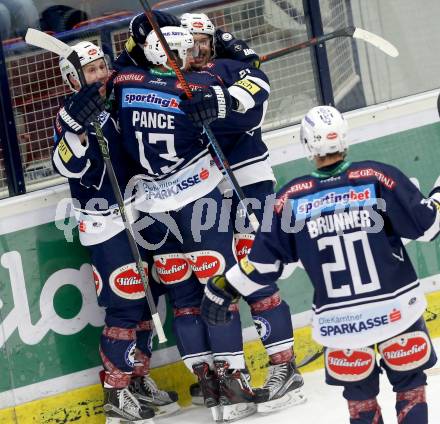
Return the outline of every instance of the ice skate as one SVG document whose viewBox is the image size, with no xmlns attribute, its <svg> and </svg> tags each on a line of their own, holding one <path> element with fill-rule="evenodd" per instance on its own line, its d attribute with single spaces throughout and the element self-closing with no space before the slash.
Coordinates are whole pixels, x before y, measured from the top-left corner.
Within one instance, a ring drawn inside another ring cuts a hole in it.
<svg viewBox="0 0 440 424">
<path fill-rule="evenodd" d="M 127 388 L 104 388 L 104 403 L 103 408 L 106 419 L 106 424 L 154 424 L 153 418 L 155 414 L 152 408 L 141 406 L 137 400 Z"/>
<path fill-rule="evenodd" d="M 291 362 L 269 366 L 269 374 L 262 388 L 255 389 L 255 400 L 259 413 L 268 413 L 306 402 L 306 398 L 301 389 L 304 383 L 301 375 L 296 368 L 294 360 L 289 361 Z"/>
<path fill-rule="evenodd" d="M 163 417 L 174 413 L 180 410 L 179 404 L 177 403 L 178 397 L 177 393 L 173 391 L 164 391 L 159 389 L 153 379 L 149 375 L 132 377 L 130 387 L 129 386 L 130 391 L 140 403 L 141 407 L 145 406 L 153 409 L 156 417 Z"/>
<path fill-rule="evenodd" d="M 248 374 L 238 370 L 229 370 L 229 364 L 225 361 L 214 361 L 219 382 L 220 395 L 219 400 L 221 407 L 221 417 L 215 421 L 233 422 L 253 414 L 258 410 L 254 402 L 254 394 L 249 383 L 250 378 Z"/>
<path fill-rule="evenodd" d="M 204 404 L 204 399 L 200 384 L 198 382 L 192 384 L 189 389 L 191 398 L 192 404 L 198 406 L 203 406 Z"/>
<path fill-rule="evenodd" d="M 219 386 L 218 380 L 216 375 L 213 371 L 209 369 L 209 365 L 205 362 L 202 363 L 194 364 L 193 367 L 194 374 L 198 377 L 201 396 L 203 397 L 203 402 L 202 404 L 209 408 L 219 405 Z"/>
<path fill-rule="evenodd" d="M 214 371 L 210 370 L 208 363 L 204 362 L 203 363 L 199 363 L 192 366 L 194 374 L 198 377 L 198 389 L 197 391 L 200 404 L 210 408 L 214 421 L 222 421 L 222 417 L 221 408 L 219 404 L 219 388 L 217 376 Z"/>
</svg>

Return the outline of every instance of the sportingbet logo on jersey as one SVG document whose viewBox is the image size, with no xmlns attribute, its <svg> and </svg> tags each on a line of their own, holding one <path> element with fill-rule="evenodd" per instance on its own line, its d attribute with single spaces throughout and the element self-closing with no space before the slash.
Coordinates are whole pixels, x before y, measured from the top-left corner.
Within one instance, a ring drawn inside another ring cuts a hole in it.
<svg viewBox="0 0 440 424">
<path fill-rule="evenodd" d="M 130 108 L 151 109 L 179 114 L 184 114 L 179 108 L 180 99 L 174 95 L 157 91 L 145 89 L 132 89 L 128 88 L 122 90 L 122 108 Z"/>
<path fill-rule="evenodd" d="M 291 200 L 292 205 L 292 209 L 295 215 L 296 219 L 304 219 L 320 215 L 324 212 L 331 212 L 351 207 L 357 208 L 368 205 L 372 205 L 377 204 L 375 186 L 372 184 L 358 186 L 346 186 L 322 191 L 296 199 Z"/>
</svg>

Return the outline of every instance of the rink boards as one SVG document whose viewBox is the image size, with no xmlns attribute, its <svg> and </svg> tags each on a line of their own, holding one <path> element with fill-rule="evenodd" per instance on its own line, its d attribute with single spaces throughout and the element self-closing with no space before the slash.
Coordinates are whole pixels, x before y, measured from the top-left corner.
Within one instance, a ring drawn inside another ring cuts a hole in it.
<svg viewBox="0 0 440 424">
<path fill-rule="evenodd" d="M 97 377 L 99 362 L 97 347 L 104 317 L 94 298 L 93 286 L 88 279 L 90 273 L 87 252 L 79 246 L 75 229 L 72 242 L 67 242 L 61 229 L 69 226 L 59 220 L 55 221 L 57 203 L 69 194 L 65 185 L 3 201 L 0 205 L 0 359 L 0 423 L 103 423 L 101 392 Z M 398 166 L 408 175 L 417 179 L 423 192 L 427 193 L 437 178 L 440 160 L 440 125 L 435 107 L 436 93 L 427 94 L 349 113 L 348 117 L 352 132 L 353 145 L 350 151 L 350 160 L 372 159 L 385 161 Z M 296 329 L 295 333 L 298 362 L 318 352 L 321 348 L 311 341 L 309 328 L 311 297 L 311 286 L 303 270 L 297 267 L 286 281 L 279 282 L 282 295 L 290 304 Z M 428 293 L 429 307 L 426 316 L 433 337 L 440 337 L 440 241 L 429 244 L 410 242 L 407 247 L 422 283 Z M 187 388 L 194 380 L 179 360 L 170 328 L 171 315 L 162 301 L 158 308 L 170 339 L 166 346 L 156 346 L 156 353 L 153 357 L 153 375 L 161 387 L 177 389 L 184 405 L 189 403 Z M 266 135 L 279 185 L 293 177 L 310 171 L 310 164 L 302 156 L 297 127 L 290 127 Z M 262 383 L 267 359 L 260 343 L 255 341 L 256 335 L 246 305 L 241 306 L 246 344 L 245 351 L 254 384 Z M 319 358 L 302 370 L 308 371 L 323 365 Z"/>
</svg>

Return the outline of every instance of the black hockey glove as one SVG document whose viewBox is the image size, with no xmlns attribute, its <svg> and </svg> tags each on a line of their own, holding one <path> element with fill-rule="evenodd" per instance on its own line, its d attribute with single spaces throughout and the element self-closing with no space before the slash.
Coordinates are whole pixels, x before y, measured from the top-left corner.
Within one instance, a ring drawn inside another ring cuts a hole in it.
<svg viewBox="0 0 440 424">
<path fill-rule="evenodd" d="M 84 86 L 80 91 L 71 96 L 66 102 L 66 103 L 59 113 L 59 121 L 64 130 L 77 134 L 81 134 L 85 131 L 85 127 L 93 122 L 105 108 L 105 99 L 102 98 L 99 92 L 99 88 L 103 85 L 101 83 L 97 82 L 93 84 Z"/>
<path fill-rule="evenodd" d="M 181 101 L 179 107 L 193 123 L 196 127 L 200 128 L 211 123 L 213 121 L 217 119 L 225 119 L 229 114 L 232 108 L 233 102 L 228 90 L 225 88 L 218 85 L 214 86 L 211 86 L 205 89 L 194 92 L 192 98 L 188 99 L 184 93 L 181 97 Z"/>
<path fill-rule="evenodd" d="M 257 68 L 260 66 L 260 59 L 254 50 L 250 48 L 245 41 L 233 37 L 230 33 L 217 29 L 214 36 L 216 57 L 237 60 L 248 64 Z"/>
<path fill-rule="evenodd" d="M 129 27 L 129 31 L 135 42 L 139 44 L 144 44 L 148 35 L 152 30 L 152 28 L 145 13 L 141 13 L 133 18 L 130 23 Z M 180 26 L 181 24 L 179 19 L 173 15 L 162 11 L 155 10 L 153 13 L 160 28 L 167 26 Z"/>
<path fill-rule="evenodd" d="M 204 295 L 201 304 L 201 316 L 204 321 L 211 325 L 225 324 L 231 321 L 232 315 L 229 309 L 230 304 L 239 300 L 240 294 L 229 284 L 224 275 L 219 275 L 209 279 L 204 291 Z"/>
</svg>

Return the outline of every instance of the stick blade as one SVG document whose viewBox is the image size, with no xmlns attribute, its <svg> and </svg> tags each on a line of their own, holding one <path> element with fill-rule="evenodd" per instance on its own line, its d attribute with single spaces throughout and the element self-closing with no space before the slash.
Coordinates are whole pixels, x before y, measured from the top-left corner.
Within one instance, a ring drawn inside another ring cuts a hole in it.
<svg viewBox="0 0 440 424">
<path fill-rule="evenodd" d="M 399 53 L 396 47 L 388 41 L 381 37 L 375 34 L 360 28 L 356 28 L 353 34 L 353 38 L 359 39 L 364 41 L 375 46 L 375 47 L 379 49 L 386 54 L 392 57 L 398 57 Z"/>
<path fill-rule="evenodd" d="M 25 38 L 26 43 L 35 46 L 52 52 L 59 56 L 68 57 L 70 53 L 72 53 L 72 48 L 63 42 L 50 35 L 38 30 L 32 28 L 28 28 Z"/>
</svg>

